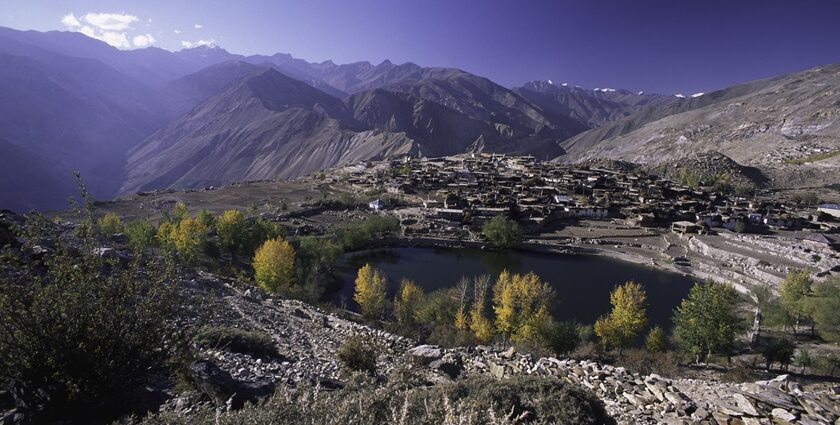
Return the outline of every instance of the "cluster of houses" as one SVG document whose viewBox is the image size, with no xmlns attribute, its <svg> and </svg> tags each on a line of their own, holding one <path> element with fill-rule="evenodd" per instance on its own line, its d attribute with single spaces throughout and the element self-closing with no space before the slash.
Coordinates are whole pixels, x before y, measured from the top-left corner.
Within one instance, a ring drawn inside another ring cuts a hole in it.
<svg viewBox="0 0 840 425">
<path fill-rule="evenodd" d="M 394 196 L 409 194 L 421 199 L 425 214 L 432 218 L 457 223 L 474 223 L 498 215 L 511 216 L 526 224 L 550 226 L 554 223 L 585 219 L 623 220 L 629 225 L 644 227 L 669 227 L 678 233 L 704 233 L 718 227 L 740 232 L 761 228 L 794 230 L 811 229 L 836 246 L 835 240 L 830 234 L 840 232 L 840 204 L 821 204 L 817 210 L 799 207 L 768 196 L 747 199 L 716 192 L 710 188 L 690 188 L 653 175 L 591 166 L 572 166 L 537 161 L 534 157 L 491 154 L 470 154 L 451 157 L 414 159 L 409 158 L 389 163 L 387 167 L 359 166 L 346 177 L 346 182 L 362 191 L 383 190 Z M 371 201 L 370 208 L 378 210 L 388 207 L 380 198 Z"/>
</svg>

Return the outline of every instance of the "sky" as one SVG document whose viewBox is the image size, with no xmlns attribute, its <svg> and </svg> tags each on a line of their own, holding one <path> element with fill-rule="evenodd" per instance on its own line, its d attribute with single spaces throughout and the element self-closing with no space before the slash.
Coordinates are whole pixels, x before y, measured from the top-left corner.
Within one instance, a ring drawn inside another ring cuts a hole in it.
<svg viewBox="0 0 840 425">
<path fill-rule="evenodd" d="M 396 63 L 412 62 L 425 66 L 459 67 L 510 87 L 541 78 L 592 88 L 624 88 L 635 91 L 689 94 L 707 92 L 741 82 L 840 61 L 840 1 L 836 0 L 451 0 L 175 0 L 0 0 L 0 25 L 18 29 L 79 31 L 124 49 L 154 46 L 172 50 L 204 44 L 217 45 L 237 54 L 288 53 L 312 62 L 327 60 L 343 63 L 366 60 L 377 64 L 386 58 Z"/>
</svg>

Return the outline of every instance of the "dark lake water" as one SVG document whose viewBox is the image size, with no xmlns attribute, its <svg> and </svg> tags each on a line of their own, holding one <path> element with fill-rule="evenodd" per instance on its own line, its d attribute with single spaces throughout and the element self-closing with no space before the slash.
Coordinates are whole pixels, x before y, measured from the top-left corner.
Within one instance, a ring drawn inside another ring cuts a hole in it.
<svg viewBox="0 0 840 425">
<path fill-rule="evenodd" d="M 576 320 L 583 323 L 593 323 L 600 316 L 610 311 L 609 293 L 615 285 L 633 279 L 645 287 L 648 297 L 648 317 L 651 324 L 658 324 L 667 329 L 671 326 L 672 311 L 688 293 L 694 279 L 682 275 L 658 270 L 601 256 L 587 255 L 562 255 L 542 253 L 504 251 L 500 252 L 470 249 L 389 248 L 352 253 L 344 257 L 339 267 L 340 276 L 343 286 L 337 295 L 352 305 L 353 284 L 357 269 L 367 263 L 385 272 L 392 294 L 403 277 L 413 280 L 428 292 L 441 288 L 454 286 L 462 276 L 473 277 L 488 273 L 495 279 L 504 268 L 513 273 L 533 271 L 555 288 L 557 302 L 553 307 L 555 317 L 562 320 Z"/>
</svg>

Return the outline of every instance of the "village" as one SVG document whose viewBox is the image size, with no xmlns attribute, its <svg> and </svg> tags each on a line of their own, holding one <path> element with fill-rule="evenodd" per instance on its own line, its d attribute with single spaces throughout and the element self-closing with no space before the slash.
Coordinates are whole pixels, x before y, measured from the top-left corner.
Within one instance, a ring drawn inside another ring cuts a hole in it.
<svg viewBox="0 0 840 425">
<path fill-rule="evenodd" d="M 481 243 L 480 226 L 494 216 L 503 215 L 517 220 L 525 235 L 525 245 L 547 249 L 576 248 L 578 252 L 594 252 L 705 277 L 731 281 L 747 288 L 756 284 L 776 284 L 788 270 L 808 267 L 818 279 L 840 271 L 840 204 L 806 205 L 782 198 L 769 191 L 756 191 L 751 197 L 718 192 L 711 186 L 688 187 L 654 175 L 596 166 L 565 165 L 538 161 L 533 157 L 478 153 L 438 158 L 408 158 L 394 161 L 366 162 L 338 169 L 327 177 L 327 183 L 348 185 L 355 193 L 374 195 L 367 201 L 370 210 L 397 216 L 401 220 L 403 237 L 410 239 L 428 238 Z"/>
</svg>

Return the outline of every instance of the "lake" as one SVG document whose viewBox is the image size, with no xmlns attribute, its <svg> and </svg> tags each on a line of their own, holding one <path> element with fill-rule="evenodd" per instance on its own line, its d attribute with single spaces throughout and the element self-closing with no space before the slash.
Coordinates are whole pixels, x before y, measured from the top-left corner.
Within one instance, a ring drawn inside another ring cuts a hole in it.
<svg viewBox="0 0 840 425">
<path fill-rule="evenodd" d="M 444 287 L 453 287 L 462 276 L 473 277 L 488 273 L 495 279 L 502 270 L 506 269 L 512 273 L 534 272 L 553 286 L 557 295 L 553 309 L 555 317 L 561 320 L 576 320 L 583 323 L 593 323 L 600 316 L 610 311 L 609 293 L 616 285 L 632 279 L 645 287 L 648 297 L 648 317 L 651 324 L 659 324 L 666 329 L 671 327 L 672 311 L 687 294 L 694 280 L 690 277 L 601 256 L 589 255 L 566 255 L 513 251 L 487 251 L 476 249 L 398 248 L 388 248 L 351 253 L 343 257 L 339 265 L 339 276 L 343 285 L 336 298 L 347 300 L 348 305 L 355 305 L 352 301 L 354 281 L 357 269 L 367 263 L 384 272 L 390 285 L 390 294 L 394 293 L 402 278 L 412 279 L 427 292 Z"/>
</svg>

